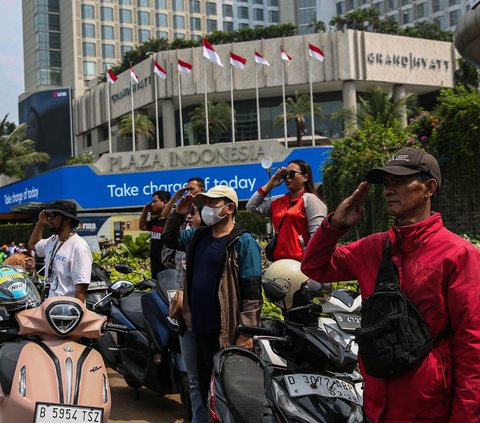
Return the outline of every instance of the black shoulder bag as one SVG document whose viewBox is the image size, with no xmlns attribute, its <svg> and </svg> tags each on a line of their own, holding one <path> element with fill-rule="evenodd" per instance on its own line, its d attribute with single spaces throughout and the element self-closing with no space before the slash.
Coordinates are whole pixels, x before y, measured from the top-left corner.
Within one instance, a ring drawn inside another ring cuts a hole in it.
<svg viewBox="0 0 480 423">
<path fill-rule="evenodd" d="M 397 270 L 390 257 L 390 242 L 388 238 L 383 253 L 381 265 L 376 280 L 376 289 L 370 296 L 363 301 L 361 312 L 361 327 L 355 331 L 356 339 L 365 369 L 368 374 L 375 377 L 388 377 L 396 374 L 421 361 L 431 351 L 435 342 L 424 319 L 416 308 L 403 293 L 399 285 Z"/>
</svg>

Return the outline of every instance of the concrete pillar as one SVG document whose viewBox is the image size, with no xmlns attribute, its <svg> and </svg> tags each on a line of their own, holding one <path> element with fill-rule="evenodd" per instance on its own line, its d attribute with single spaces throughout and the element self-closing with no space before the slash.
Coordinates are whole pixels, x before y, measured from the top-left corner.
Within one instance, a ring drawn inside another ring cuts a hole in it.
<svg viewBox="0 0 480 423">
<path fill-rule="evenodd" d="M 344 108 L 352 112 L 352 117 L 346 119 L 345 124 L 345 129 L 352 129 L 357 127 L 357 121 L 356 117 L 357 109 L 356 94 L 356 90 L 354 81 L 344 81 L 342 90 L 343 92 L 343 104 Z"/>
<path fill-rule="evenodd" d="M 164 148 L 172 148 L 176 147 L 176 142 L 175 119 L 175 110 L 173 100 L 167 99 L 162 101 L 162 112 L 163 132 Z"/>
<path fill-rule="evenodd" d="M 406 93 L 404 85 L 395 85 L 393 88 L 393 98 L 394 102 L 396 102 L 400 101 L 405 97 Z M 403 105 L 400 110 L 399 117 L 402 127 L 406 127 L 407 125 L 407 111 L 406 104 L 403 104 Z"/>
</svg>

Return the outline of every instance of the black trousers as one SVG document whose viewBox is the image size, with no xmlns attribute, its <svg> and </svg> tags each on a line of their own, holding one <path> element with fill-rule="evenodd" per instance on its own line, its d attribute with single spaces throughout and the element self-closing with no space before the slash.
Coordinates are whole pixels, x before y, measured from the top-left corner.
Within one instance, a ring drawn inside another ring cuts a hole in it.
<svg viewBox="0 0 480 423">
<path fill-rule="evenodd" d="M 202 400 L 205 406 L 207 405 L 207 401 L 213 367 L 213 358 L 220 348 L 218 335 L 208 335 L 196 334 L 197 348 L 197 361 L 199 384 L 200 391 Z"/>
</svg>

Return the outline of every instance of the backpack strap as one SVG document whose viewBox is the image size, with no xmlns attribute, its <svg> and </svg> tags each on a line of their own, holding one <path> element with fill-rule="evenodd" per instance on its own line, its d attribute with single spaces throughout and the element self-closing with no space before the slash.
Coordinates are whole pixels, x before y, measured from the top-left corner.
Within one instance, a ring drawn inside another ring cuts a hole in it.
<svg viewBox="0 0 480 423">
<path fill-rule="evenodd" d="M 388 236 L 383 250 L 381 264 L 377 276 L 376 281 L 376 285 L 377 289 L 387 284 L 391 285 L 389 286 L 395 285 L 399 287 L 398 275 L 398 271 L 396 267 L 391 259 L 391 242 Z"/>
</svg>

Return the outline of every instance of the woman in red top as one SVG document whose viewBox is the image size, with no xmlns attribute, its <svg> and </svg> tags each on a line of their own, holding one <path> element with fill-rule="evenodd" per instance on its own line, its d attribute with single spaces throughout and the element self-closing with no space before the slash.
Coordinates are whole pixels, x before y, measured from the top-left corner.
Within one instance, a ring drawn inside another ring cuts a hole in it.
<svg viewBox="0 0 480 423">
<path fill-rule="evenodd" d="M 275 172 L 268 182 L 256 191 L 247 203 L 246 208 L 249 212 L 271 218 L 274 229 L 278 231 L 276 244 L 273 256 L 275 260 L 288 259 L 301 260 L 308 242 L 327 214 L 327 207 L 316 195 L 310 166 L 304 160 L 291 160 L 286 167 L 281 167 Z M 286 194 L 269 197 L 268 193 L 274 188 L 279 186 L 284 182 L 289 192 Z"/>
</svg>

